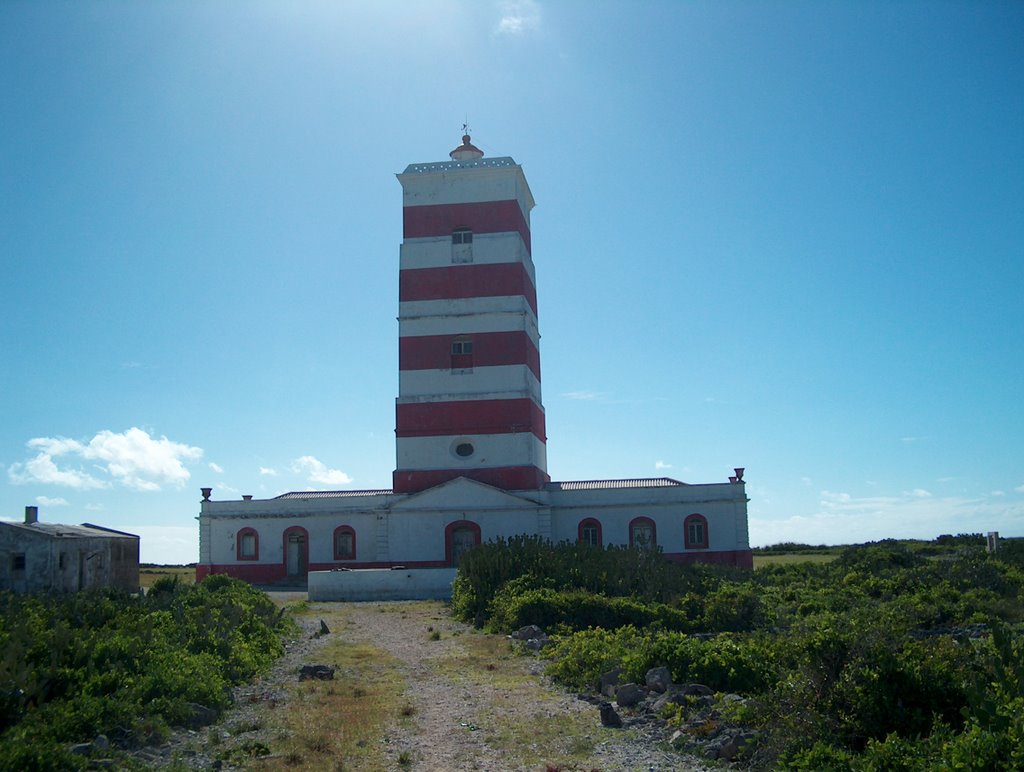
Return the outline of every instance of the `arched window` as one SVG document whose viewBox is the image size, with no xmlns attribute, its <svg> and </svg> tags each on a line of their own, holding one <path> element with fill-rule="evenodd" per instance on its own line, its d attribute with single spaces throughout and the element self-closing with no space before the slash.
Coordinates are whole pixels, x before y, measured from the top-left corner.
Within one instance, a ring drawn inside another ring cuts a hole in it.
<svg viewBox="0 0 1024 772">
<path fill-rule="evenodd" d="M 461 227 L 455 229 L 452 233 L 452 263 L 468 263 L 473 261 L 472 247 L 473 233 L 469 228 Z"/>
<path fill-rule="evenodd" d="M 247 527 L 239 530 L 236 535 L 236 556 L 238 560 L 259 560 L 259 536 L 257 530 Z"/>
<path fill-rule="evenodd" d="M 463 554 L 481 543 L 481 530 L 479 525 L 471 521 L 465 520 L 460 520 L 447 524 L 445 531 L 446 562 L 453 567 L 457 567 L 459 560 Z"/>
<path fill-rule="evenodd" d="M 708 546 L 708 528 L 706 518 L 702 515 L 694 513 L 686 517 L 684 521 L 684 540 L 686 549 L 706 549 Z"/>
<path fill-rule="evenodd" d="M 356 535 L 354 529 L 346 524 L 335 529 L 333 538 L 334 548 L 334 560 L 354 560 L 356 557 Z"/>
<path fill-rule="evenodd" d="M 654 521 L 647 517 L 637 517 L 632 520 L 629 525 L 629 546 L 643 549 L 650 549 L 656 547 L 656 529 Z"/>
<path fill-rule="evenodd" d="M 603 543 L 602 536 L 602 528 L 600 522 L 593 518 L 586 518 L 581 520 L 578 526 L 578 541 L 583 544 L 600 547 Z"/>
</svg>

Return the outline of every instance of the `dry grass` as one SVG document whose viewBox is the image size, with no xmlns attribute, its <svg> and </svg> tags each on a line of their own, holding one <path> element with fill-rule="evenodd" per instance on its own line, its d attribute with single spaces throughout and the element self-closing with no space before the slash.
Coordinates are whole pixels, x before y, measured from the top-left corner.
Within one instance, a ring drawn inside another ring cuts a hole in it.
<svg viewBox="0 0 1024 772">
<path fill-rule="evenodd" d="M 195 582 L 195 566 L 159 566 L 147 564 L 142 564 L 139 570 L 139 579 L 141 587 L 148 589 L 159 579 L 167 577 L 176 577 L 180 582 L 191 584 Z"/>
<path fill-rule="evenodd" d="M 811 553 L 784 553 L 786 554 L 768 555 L 754 555 L 754 570 L 769 565 L 789 564 L 802 562 L 821 563 L 825 563 L 830 562 L 836 559 L 837 555 L 833 554 Z"/>
<path fill-rule="evenodd" d="M 405 715 L 404 685 L 391 656 L 370 644 L 352 644 L 339 639 L 329 641 L 317 654 L 317 661 L 337 668 L 335 679 L 331 681 L 312 680 L 296 683 L 286 709 L 275 713 L 268 721 L 275 731 L 270 756 L 259 764 L 261 769 L 316 770 L 349 770 L 384 769 L 387 765 L 383 753 L 386 725 L 396 717 Z M 342 614 L 311 612 L 325 618 L 332 630 L 341 630 L 345 622 Z"/>
</svg>

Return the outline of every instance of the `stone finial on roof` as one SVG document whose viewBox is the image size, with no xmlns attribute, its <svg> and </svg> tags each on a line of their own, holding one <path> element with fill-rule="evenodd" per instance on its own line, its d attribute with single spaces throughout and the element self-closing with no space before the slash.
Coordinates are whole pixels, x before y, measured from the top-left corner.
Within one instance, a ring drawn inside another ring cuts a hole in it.
<svg viewBox="0 0 1024 772">
<path fill-rule="evenodd" d="M 467 133 L 462 136 L 462 145 L 451 151 L 449 155 L 453 160 L 460 161 L 475 160 L 483 157 L 485 153 L 471 144 L 471 136 Z"/>
</svg>

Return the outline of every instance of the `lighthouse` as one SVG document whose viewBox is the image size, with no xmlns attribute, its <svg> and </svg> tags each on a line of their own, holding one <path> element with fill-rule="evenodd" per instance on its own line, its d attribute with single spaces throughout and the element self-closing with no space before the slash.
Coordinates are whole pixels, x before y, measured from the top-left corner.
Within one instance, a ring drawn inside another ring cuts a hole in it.
<svg viewBox="0 0 1024 772">
<path fill-rule="evenodd" d="M 450 161 L 409 165 L 398 177 L 403 193 L 403 239 L 400 250 L 399 295 L 399 394 L 396 401 L 396 468 L 393 475 L 394 493 L 415 493 L 462 476 L 505 490 L 539 490 L 548 482 L 544 412 L 542 400 L 536 281 L 531 251 L 530 213 L 535 203 L 521 166 L 509 157 L 485 158 L 466 133 L 460 146 L 450 152 Z"/>
<path fill-rule="evenodd" d="M 412 164 L 397 176 L 402 189 L 403 225 L 399 264 L 399 387 L 396 402 L 396 459 L 392 489 L 294 490 L 265 499 L 212 500 L 210 487 L 201 489 L 199 579 L 218 572 L 260 583 L 308 583 L 309 600 L 448 598 L 461 555 L 481 543 L 526 535 L 549 541 L 658 550 L 664 559 L 751 568 L 744 469 L 736 468 L 726 481 L 693 484 L 665 477 L 551 481 L 547 472 L 545 414 L 542 400 L 537 289 L 529 217 L 535 202 L 521 167 L 510 157 L 486 158 L 466 134 L 446 161 Z"/>
</svg>

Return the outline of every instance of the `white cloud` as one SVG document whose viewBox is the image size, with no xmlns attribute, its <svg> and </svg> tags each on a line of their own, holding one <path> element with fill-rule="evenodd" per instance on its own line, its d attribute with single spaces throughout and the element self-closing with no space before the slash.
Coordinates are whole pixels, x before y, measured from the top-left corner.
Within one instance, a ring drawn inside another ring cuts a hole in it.
<svg viewBox="0 0 1024 772">
<path fill-rule="evenodd" d="M 1024 503 L 1009 504 L 1005 499 L 953 497 L 922 496 L 911 490 L 900 495 L 859 497 L 844 493 L 821 491 L 820 509 L 816 513 L 780 519 L 761 518 L 752 512 L 750 519 L 751 544 L 764 545 L 788 541 L 816 544 L 849 544 L 891 538 L 909 538 L 932 539 L 943 533 L 983 533 L 994 529 L 1006 534 L 1024 534 Z"/>
<path fill-rule="evenodd" d="M 606 396 L 606 393 L 587 390 L 582 390 L 580 391 L 576 391 L 564 393 L 560 396 L 573 400 L 590 401 L 601 400 Z"/>
<path fill-rule="evenodd" d="M 274 469 L 260 466 L 259 470 L 259 474 L 265 476 L 277 476 L 278 472 Z"/>
<path fill-rule="evenodd" d="M 224 470 L 221 466 L 213 462 L 209 462 L 208 467 L 214 472 L 218 474 L 223 474 Z"/>
<path fill-rule="evenodd" d="M 1024 485 L 1023 485 L 1013 488 L 1017 492 L 1024 493 Z"/>
<path fill-rule="evenodd" d="M 1002 497 L 1006 495 L 1005 491 L 999 490 L 995 490 L 990 493 L 991 496 L 996 497 Z"/>
<path fill-rule="evenodd" d="M 307 475 L 307 479 L 311 482 L 333 485 L 347 484 L 352 482 L 352 478 L 342 470 L 330 469 L 315 457 L 307 455 L 295 460 L 291 466 L 293 472 Z"/>
<path fill-rule="evenodd" d="M 811 477 L 804 476 L 799 479 L 803 485 L 807 487 L 811 487 L 813 483 Z"/>
<path fill-rule="evenodd" d="M 38 505 L 43 506 L 55 507 L 62 506 L 66 506 L 70 503 L 62 497 L 57 497 L 53 498 L 43 495 L 39 495 L 35 500 Z"/>
<path fill-rule="evenodd" d="M 500 17 L 495 30 L 496 34 L 513 35 L 519 35 L 538 28 L 541 20 L 541 12 L 539 4 L 533 0 L 502 0 L 498 5 Z"/>
<path fill-rule="evenodd" d="M 12 464 L 8 469 L 8 475 L 12 482 L 18 484 L 34 483 L 51 484 L 82 490 L 109 488 L 111 483 L 99 479 L 79 469 L 61 469 L 54 463 L 52 455 L 45 449 L 40 451 L 36 457 L 22 463 Z M 28 447 L 38 447 L 39 439 L 28 442 Z"/>
<path fill-rule="evenodd" d="M 157 491 L 165 484 L 182 485 L 191 476 L 184 463 L 198 460 L 202 455 L 202 449 L 171 441 L 164 437 L 156 440 L 143 430 L 134 427 L 122 433 L 116 433 L 106 430 L 97 433 L 87 444 L 67 438 L 33 438 L 26 446 L 39 452 L 36 457 L 25 462 L 13 464 L 8 470 L 9 478 L 16 483 L 40 483 L 60 485 L 81 490 L 109 488 L 111 483 L 79 468 L 59 467 L 53 459 L 65 457 L 66 462 L 75 457 L 92 463 L 93 470 L 107 474 L 123 486 L 143 491 Z"/>
<path fill-rule="evenodd" d="M 917 488 L 910 491 L 904 491 L 902 495 L 917 498 L 928 498 L 932 496 L 932 494 L 926 490 Z"/>
<path fill-rule="evenodd" d="M 655 464 L 655 470 L 664 470 L 671 469 L 673 465 L 671 464 L 667 464 L 659 459 Z"/>
</svg>

